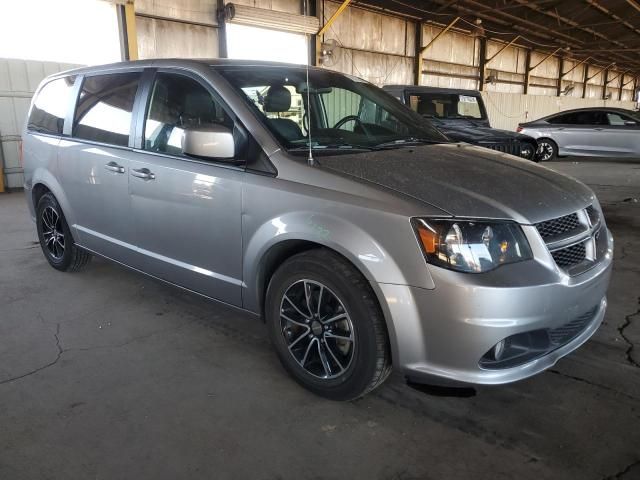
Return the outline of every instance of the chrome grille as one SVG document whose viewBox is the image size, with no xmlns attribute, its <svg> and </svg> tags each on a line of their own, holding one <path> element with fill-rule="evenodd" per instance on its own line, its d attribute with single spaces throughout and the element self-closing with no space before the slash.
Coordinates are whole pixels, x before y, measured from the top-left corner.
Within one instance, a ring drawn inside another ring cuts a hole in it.
<svg viewBox="0 0 640 480">
<path fill-rule="evenodd" d="M 546 221 L 535 224 L 535 226 L 543 239 L 545 239 L 566 233 L 574 230 L 580 227 L 579 219 L 577 214 L 574 213 L 569 215 Z"/>
<path fill-rule="evenodd" d="M 596 263 L 598 246 L 601 242 L 599 236 L 601 222 L 600 213 L 595 207 L 589 206 L 583 210 L 567 215 L 538 223 L 534 225 L 547 246 L 557 266 L 564 270 L 571 275 L 575 275 L 588 269 Z"/>
<path fill-rule="evenodd" d="M 586 210 L 587 215 L 589 219 L 591 225 L 595 225 L 599 222 L 600 218 L 599 217 L 599 212 L 592 206 L 594 205 L 590 205 Z"/>
<path fill-rule="evenodd" d="M 561 326 L 554 329 L 550 329 L 547 331 L 550 342 L 556 346 L 559 346 L 567 343 L 576 337 L 585 330 L 595 315 L 599 307 L 596 306 L 587 312 L 575 318 L 569 322 Z"/>
<path fill-rule="evenodd" d="M 568 267 L 579 264 L 585 260 L 586 256 L 586 248 L 583 242 L 551 252 L 552 255 L 558 266 L 562 268 Z"/>
<path fill-rule="evenodd" d="M 521 146 L 519 142 L 509 142 L 507 143 L 481 144 L 483 147 L 487 148 L 504 153 L 511 154 L 511 155 L 520 156 L 521 152 Z"/>
</svg>

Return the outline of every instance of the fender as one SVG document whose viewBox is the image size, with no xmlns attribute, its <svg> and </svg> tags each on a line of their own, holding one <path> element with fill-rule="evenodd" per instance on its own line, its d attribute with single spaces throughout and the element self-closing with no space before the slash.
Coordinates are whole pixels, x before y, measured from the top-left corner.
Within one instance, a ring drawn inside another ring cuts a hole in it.
<svg viewBox="0 0 640 480">
<path fill-rule="evenodd" d="M 389 310 L 386 305 L 387 301 L 380 284 L 385 283 L 407 286 L 408 282 L 400 267 L 386 249 L 362 228 L 341 218 L 328 214 L 305 212 L 292 212 L 284 215 L 272 218 L 255 230 L 247 240 L 243 258 L 243 308 L 255 312 L 260 312 L 262 300 L 261 296 L 266 285 L 261 285 L 264 274 L 265 261 L 271 249 L 291 240 L 311 242 L 335 251 L 344 257 L 361 272 L 371 285 L 380 305 L 386 321 L 393 357 L 397 358 L 397 346 L 395 325 L 389 320 Z"/>
</svg>

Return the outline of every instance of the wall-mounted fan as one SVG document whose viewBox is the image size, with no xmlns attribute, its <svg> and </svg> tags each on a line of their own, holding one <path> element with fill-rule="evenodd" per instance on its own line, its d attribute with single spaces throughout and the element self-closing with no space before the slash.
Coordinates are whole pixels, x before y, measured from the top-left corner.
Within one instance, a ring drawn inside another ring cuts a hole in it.
<svg viewBox="0 0 640 480">
<path fill-rule="evenodd" d="M 331 67 L 337 64 L 340 58 L 342 51 L 342 49 L 338 42 L 334 39 L 330 39 L 321 43 L 321 46 L 319 54 L 319 60 L 321 65 L 327 67 Z"/>
</svg>

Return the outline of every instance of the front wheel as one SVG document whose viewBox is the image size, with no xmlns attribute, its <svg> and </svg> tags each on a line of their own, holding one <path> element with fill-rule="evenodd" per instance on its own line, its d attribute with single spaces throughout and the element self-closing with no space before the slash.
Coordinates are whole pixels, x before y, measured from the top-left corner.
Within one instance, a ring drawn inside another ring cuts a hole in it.
<svg viewBox="0 0 640 480">
<path fill-rule="evenodd" d="M 298 254 L 285 261 L 271 279 L 267 293 L 265 313 L 271 339 L 282 364 L 298 383 L 317 394 L 335 400 L 351 400 L 364 395 L 382 383 L 390 373 L 391 365 L 388 341 L 384 320 L 375 296 L 366 280 L 353 266 L 341 257 L 329 251 L 318 249 Z"/>
<path fill-rule="evenodd" d="M 556 143 L 552 140 L 546 138 L 538 139 L 538 149 L 536 154 L 538 161 L 542 162 L 547 161 L 551 161 L 557 158 L 558 154 L 558 147 Z"/>
<path fill-rule="evenodd" d="M 39 200 L 36 213 L 37 231 L 41 247 L 45 257 L 53 268 L 62 271 L 75 271 L 79 270 L 88 264 L 91 258 L 89 253 L 77 247 L 74 242 L 68 225 L 56 198 L 50 193 L 46 193 Z"/>
</svg>

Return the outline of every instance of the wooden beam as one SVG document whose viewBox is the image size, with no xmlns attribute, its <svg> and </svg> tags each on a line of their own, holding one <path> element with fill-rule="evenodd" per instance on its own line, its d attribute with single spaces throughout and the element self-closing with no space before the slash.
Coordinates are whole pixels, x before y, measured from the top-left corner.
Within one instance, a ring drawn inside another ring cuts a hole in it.
<svg viewBox="0 0 640 480">
<path fill-rule="evenodd" d="M 562 47 L 557 48 L 557 49 L 550 53 L 546 56 L 534 66 L 530 67 L 530 70 L 534 70 L 535 69 L 543 63 L 554 55 L 559 51 L 562 50 Z"/>
<path fill-rule="evenodd" d="M 561 74 L 561 78 L 563 78 L 574 70 L 581 65 L 588 61 L 591 57 L 587 57 L 581 61 L 573 66 L 570 70 Z"/>
<path fill-rule="evenodd" d="M 606 100 L 606 96 L 609 72 L 609 70 L 607 67 L 605 70 L 603 86 L 602 99 L 605 100 Z"/>
<path fill-rule="evenodd" d="M 640 4 L 634 0 L 626 0 L 627 3 L 633 8 L 639 12 L 640 12 Z"/>
<path fill-rule="evenodd" d="M 421 46 L 420 51 L 420 55 L 421 57 L 423 52 L 424 52 L 433 44 L 452 27 L 455 25 L 460 18 L 461 17 L 457 17 L 453 20 L 443 29 L 424 46 Z"/>
<path fill-rule="evenodd" d="M 589 64 L 585 65 L 583 79 L 583 88 L 582 97 L 583 99 L 586 98 L 587 84 L 588 80 Z"/>
<path fill-rule="evenodd" d="M 590 81 L 602 72 L 604 71 L 608 71 L 608 70 L 611 66 L 615 65 L 615 62 L 613 62 L 611 63 L 605 67 L 600 68 L 596 73 L 591 76 L 587 78 L 587 81 Z"/>
<path fill-rule="evenodd" d="M 518 35 L 508 43 L 506 44 L 501 48 L 491 57 L 487 59 L 485 65 L 489 63 L 505 50 L 509 47 L 513 45 L 520 37 L 520 35 Z"/>
<path fill-rule="evenodd" d="M 612 82 L 623 76 L 631 70 L 629 69 L 628 69 L 624 71 L 615 76 L 615 77 L 608 79 L 607 84 Z"/>
<path fill-rule="evenodd" d="M 334 13 L 328 20 L 321 28 L 317 34 L 318 37 L 322 36 L 328 29 L 331 25 L 343 12 L 351 2 L 353 0 L 344 0 L 343 2 Z"/>
</svg>

